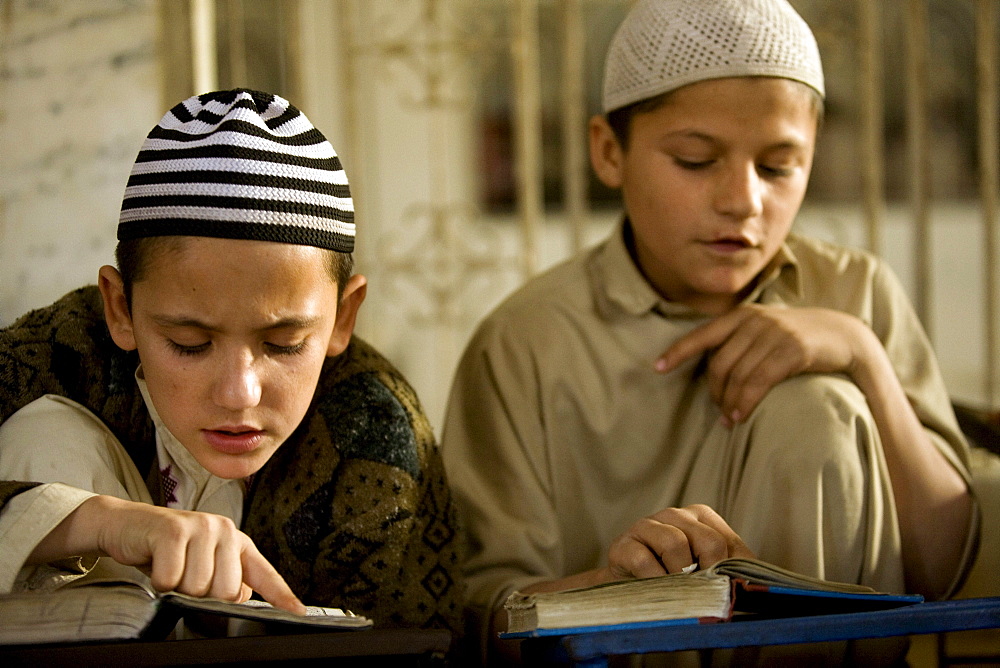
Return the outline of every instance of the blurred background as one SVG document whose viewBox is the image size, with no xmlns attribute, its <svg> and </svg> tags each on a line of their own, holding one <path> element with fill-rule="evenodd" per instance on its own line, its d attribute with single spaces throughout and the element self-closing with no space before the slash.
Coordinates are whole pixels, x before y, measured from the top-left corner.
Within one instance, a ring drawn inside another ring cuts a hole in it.
<svg viewBox="0 0 1000 668">
<path fill-rule="evenodd" d="M 598 187 L 586 158 L 586 118 L 598 110 L 605 46 L 629 4 L 627 0 L 0 0 L 0 326 L 82 284 L 95 282 L 98 266 L 111 262 L 119 204 L 133 159 L 147 132 L 170 106 L 196 92 L 241 86 L 274 92 L 292 101 L 328 136 L 346 165 L 358 214 L 357 266 L 371 281 L 358 332 L 396 363 L 415 386 L 438 432 L 453 370 L 475 322 L 522 281 L 607 235 L 620 213 L 616 195 Z M 817 33 L 827 79 L 827 112 L 808 196 L 797 225 L 800 231 L 882 254 L 900 275 L 931 337 L 954 399 L 985 411 L 1000 408 L 997 194 L 997 29 L 997 0 L 791 0 Z"/>
</svg>

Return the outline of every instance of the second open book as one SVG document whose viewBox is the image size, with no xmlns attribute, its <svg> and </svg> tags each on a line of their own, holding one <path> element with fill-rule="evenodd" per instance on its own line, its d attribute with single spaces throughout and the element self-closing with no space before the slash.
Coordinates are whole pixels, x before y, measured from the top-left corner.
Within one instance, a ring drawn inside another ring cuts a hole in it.
<svg viewBox="0 0 1000 668">
<path fill-rule="evenodd" d="M 504 637 L 560 635 L 628 626 L 635 627 L 667 623 L 699 623 L 729 620 L 740 613 L 774 616 L 789 616 L 875 610 L 923 602 L 921 596 L 878 592 L 866 586 L 829 581 L 802 575 L 756 559 L 733 558 L 725 560 L 706 570 L 615 582 L 565 591 L 529 594 L 515 592 L 507 599 L 508 631 Z"/>
</svg>

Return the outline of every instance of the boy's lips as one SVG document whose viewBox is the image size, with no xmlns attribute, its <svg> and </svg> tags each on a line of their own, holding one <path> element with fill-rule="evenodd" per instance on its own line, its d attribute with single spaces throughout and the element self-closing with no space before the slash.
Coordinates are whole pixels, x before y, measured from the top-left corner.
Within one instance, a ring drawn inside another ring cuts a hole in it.
<svg viewBox="0 0 1000 668">
<path fill-rule="evenodd" d="M 214 449 L 225 454 L 241 454 L 252 451 L 259 446 L 265 435 L 265 431 L 245 426 L 238 426 L 230 427 L 226 426 L 212 429 L 203 429 L 202 433 L 207 443 Z"/>
<path fill-rule="evenodd" d="M 727 254 L 732 254 L 757 247 L 757 242 L 753 239 L 747 236 L 739 235 L 723 236 L 710 239 L 704 242 L 706 246 L 718 253 Z"/>
</svg>

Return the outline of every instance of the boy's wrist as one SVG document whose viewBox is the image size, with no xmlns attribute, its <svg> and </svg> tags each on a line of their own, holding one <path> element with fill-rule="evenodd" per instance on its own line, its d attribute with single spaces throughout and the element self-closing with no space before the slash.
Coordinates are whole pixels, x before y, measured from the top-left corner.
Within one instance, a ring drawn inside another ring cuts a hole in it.
<svg viewBox="0 0 1000 668">
<path fill-rule="evenodd" d="M 69 518 L 70 522 L 68 529 L 66 547 L 82 554 L 92 554 L 103 556 L 109 554 L 104 547 L 108 527 L 114 525 L 116 518 L 114 504 L 108 504 L 109 500 L 118 501 L 118 499 L 104 495 L 97 495 L 85 501 Z"/>
<path fill-rule="evenodd" d="M 28 563 L 45 563 L 73 557 L 100 556 L 98 536 L 102 523 L 107 523 L 107 513 L 100 506 L 101 495 L 95 495 L 84 500 L 58 523 L 36 546 L 28 558 Z"/>
<path fill-rule="evenodd" d="M 896 374 L 881 343 L 873 331 L 859 320 L 857 334 L 850 337 L 853 341 L 851 361 L 847 374 L 869 399 L 877 392 L 878 383 L 880 378 L 884 379 L 884 373 Z"/>
</svg>

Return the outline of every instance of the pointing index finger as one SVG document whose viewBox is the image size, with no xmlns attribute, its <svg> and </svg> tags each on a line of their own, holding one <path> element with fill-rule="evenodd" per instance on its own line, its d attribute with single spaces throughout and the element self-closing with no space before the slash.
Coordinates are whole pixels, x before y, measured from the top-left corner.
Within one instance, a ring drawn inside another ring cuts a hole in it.
<svg viewBox="0 0 1000 668">
<path fill-rule="evenodd" d="M 306 610 L 304 605 L 294 593 L 275 568 L 255 549 L 252 548 L 243 552 L 243 581 L 274 606 L 296 614 L 305 614 Z"/>
</svg>

